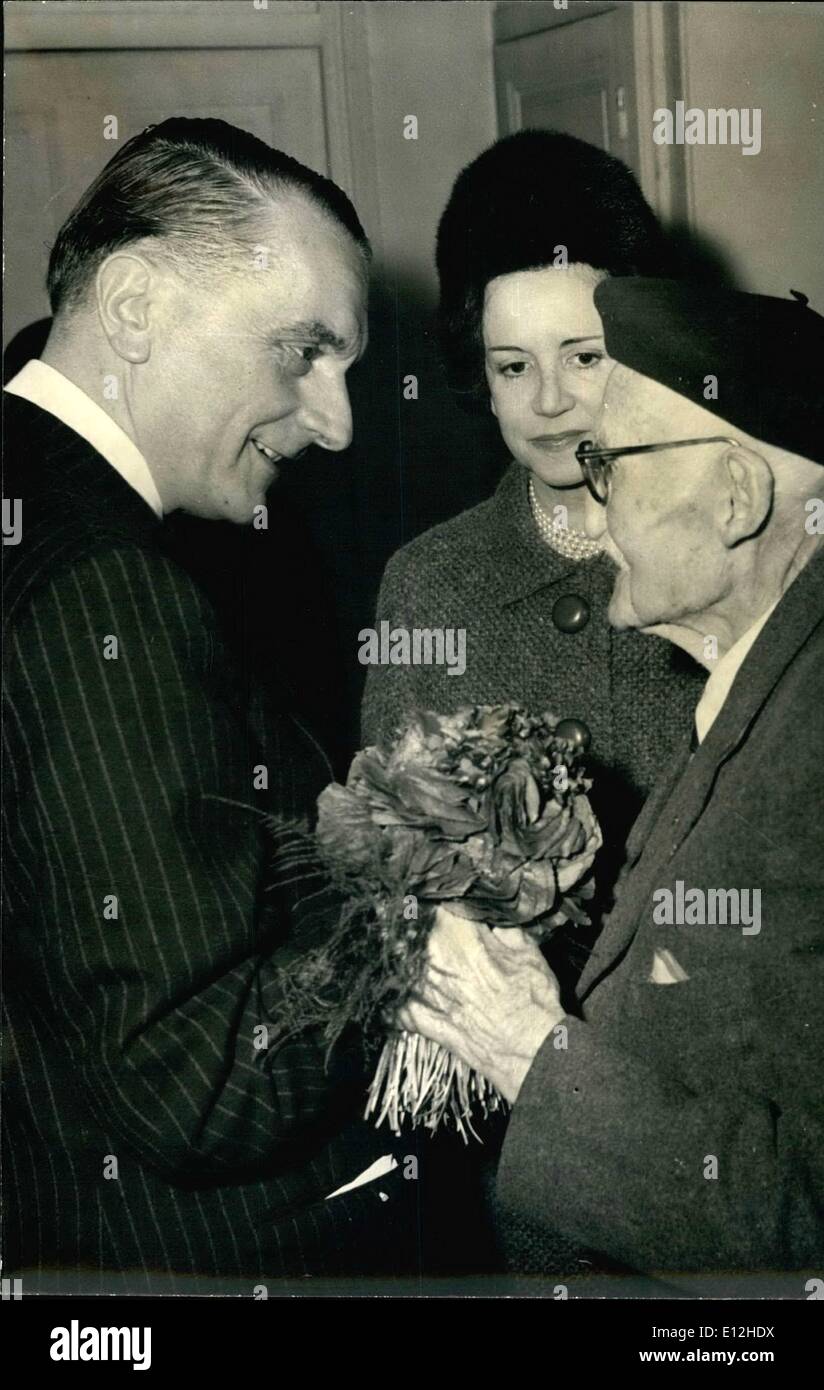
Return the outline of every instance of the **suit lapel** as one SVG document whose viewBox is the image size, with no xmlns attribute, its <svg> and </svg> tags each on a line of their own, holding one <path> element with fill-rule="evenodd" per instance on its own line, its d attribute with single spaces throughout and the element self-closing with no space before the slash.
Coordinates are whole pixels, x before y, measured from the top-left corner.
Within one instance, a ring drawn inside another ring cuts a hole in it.
<svg viewBox="0 0 824 1390">
<path fill-rule="evenodd" d="M 635 933 L 638 913 L 641 908 L 646 877 L 641 860 L 650 847 L 657 829 L 663 822 L 668 804 L 687 768 L 691 754 L 691 732 L 676 746 L 668 772 L 657 783 L 644 805 L 628 836 L 626 858 L 616 891 L 616 903 L 599 937 L 579 982 L 578 993 L 580 999 L 616 962 L 630 945 Z"/>
<path fill-rule="evenodd" d="M 673 751 L 669 767 L 653 788 L 628 836 L 624 870 L 627 874 L 639 860 L 649 840 L 653 828 L 659 820 L 663 810 L 688 765 L 692 750 L 692 729 L 682 738 Z"/>
<path fill-rule="evenodd" d="M 63 563 L 87 550 L 92 539 L 94 543 L 155 545 L 162 526 L 151 507 L 91 445 L 48 412 L 21 398 L 3 393 L 4 494 L 21 499 L 24 543 L 3 548 L 4 604 L 3 625 L 12 623 L 20 604 L 55 564 Z"/>
<path fill-rule="evenodd" d="M 788 590 L 754 644 L 737 674 L 726 701 L 693 760 L 683 786 L 673 853 L 678 849 L 698 819 L 711 793 L 718 771 L 745 740 L 754 721 L 790 665 L 824 619 L 824 551 L 810 561 Z"/>
<path fill-rule="evenodd" d="M 157 536 L 162 524 L 147 502 L 91 444 L 46 410 L 20 397 L 3 393 L 3 423 L 8 485 L 41 508 L 50 508 L 60 516 L 74 509 L 73 524 L 80 527 L 102 524 L 109 529 L 115 527 L 137 538 Z"/>
</svg>

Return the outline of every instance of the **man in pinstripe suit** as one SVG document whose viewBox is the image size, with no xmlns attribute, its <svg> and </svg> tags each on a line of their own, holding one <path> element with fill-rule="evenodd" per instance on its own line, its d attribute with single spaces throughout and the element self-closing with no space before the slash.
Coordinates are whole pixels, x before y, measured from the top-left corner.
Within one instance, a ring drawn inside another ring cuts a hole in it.
<svg viewBox="0 0 824 1390">
<path fill-rule="evenodd" d="M 367 244 L 353 207 L 336 186 L 242 132 L 216 121 L 171 120 L 124 145 L 86 193 L 58 235 L 48 270 L 54 325 L 42 359 L 28 363 L 6 388 L 6 495 L 22 503 L 21 541 L 6 548 L 4 1076 L 3 1267 L 34 1287 L 107 1292 L 189 1285 L 186 1276 L 260 1280 L 401 1270 L 412 1184 L 390 1169 L 386 1141 L 360 1122 L 364 1062 L 354 1041 L 326 1064 L 317 1039 L 278 1039 L 279 969 L 312 938 L 324 916 L 261 892 L 271 871 L 255 810 L 302 816 L 332 773 L 318 747 L 294 717 L 269 710 L 246 673 L 231 668 L 205 596 L 164 551 L 163 516 L 176 509 L 246 524 L 259 516 L 279 462 L 311 446 L 342 450 L 352 437 L 345 373 L 364 348 Z M 379 1159 L 380 1179 L 332 1197 Z"/>
</svg>

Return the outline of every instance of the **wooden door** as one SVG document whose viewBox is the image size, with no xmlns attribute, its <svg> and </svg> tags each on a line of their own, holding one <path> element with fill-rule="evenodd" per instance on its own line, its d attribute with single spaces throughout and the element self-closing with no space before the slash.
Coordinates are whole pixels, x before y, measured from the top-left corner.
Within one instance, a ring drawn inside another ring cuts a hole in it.
<svg viewBox="0 0 824 1390">
<path fill-rule="evenodd" d="M 496 27 L 495 66 L 499 127 L 502 134 L 528 128 L 553 129 L 571 134 L 620 157 L 641 177 L 636 94 L 634 17 L 632 5 L 569 5 L 566 11 L 548 5 L 502 6 Z"/>
</svg>

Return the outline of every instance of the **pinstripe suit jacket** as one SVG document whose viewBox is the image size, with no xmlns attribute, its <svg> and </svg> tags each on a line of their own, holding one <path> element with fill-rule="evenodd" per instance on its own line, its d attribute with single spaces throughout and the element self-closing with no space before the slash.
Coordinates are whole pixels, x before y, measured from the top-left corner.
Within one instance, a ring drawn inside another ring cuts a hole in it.
<svg viewBox="0 0 824 1390">
<path fill-rule="evenodd" d="M 5 834 L 3 1271 L 81 1271 L 90 1289 L 129 1287 L 155 1272 L 271 1278 L 377 1269 L 412 1183 L 384 1182 L 348 1196 L 323 1201 L 388 1147 L 358 1119 L 364 1077 L 357 1047 L 347 1047 L 328 1067 L 312 1037 L 257 1050 L 255 1028 L 278 1024 L 278 966 L 303 945 L 300 912 L 262 892 L 268 851 L 255 816 L 216 797 L 301 816 L 331 774 L 317 746 L 288 715 L 262 717 L 262 701 L 225 659 L 212 609 L 188 576 L 163 553 L 163 529 L 145 503 L 91 447 L 45 411 L 8 396 L 5 495 L 22 499 L 22 541 L 5 549 Z M 269 794 L 253 789 L 253 768 L 268 767 Z"/>
</svg>

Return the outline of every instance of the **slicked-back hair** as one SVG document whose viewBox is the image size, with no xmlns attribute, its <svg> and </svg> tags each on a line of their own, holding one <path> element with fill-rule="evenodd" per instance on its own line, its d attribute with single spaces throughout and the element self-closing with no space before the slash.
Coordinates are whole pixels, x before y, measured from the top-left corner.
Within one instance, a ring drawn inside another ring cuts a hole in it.
<svg viewBox="0 0 824 1390">
<path fill-rule="evenodd" d="M 439 336 L 448 383 L 460 404 L 473 413 L 488 409 L 488 389 L 484 372 L 483 315 L 486 285 L 500 275 L 561 264 L 560 247 L 569 265 L 582 263 L 612 275 L 664 275 L 670 270 L 663 233 L 632 172 L 619 159 L 575 137 L 551 131 L 527 130 L 502 138 L 476 158 L 458 176 L 438 228 L 436 260 L 440 285 Z"/>
<path fill-rule="evenodd" d="M 251 248 L 259 239 L 273 203 L 292 190 L 304 195 L 347 230 L 368 260 L 370 245 L 349 197 L 335 183 L 248 133 L 217 119 L 172 118 L 143 131 L 123 145 L 89 186 L 61 228 L 50 255 L 47 284 L 53 314 L 82 302 L 101 262 L 112 252 L 150 238 L 159 254 L 193 270 L 207 272 L 243 250 L 252 264 Z"/>
</svg>

